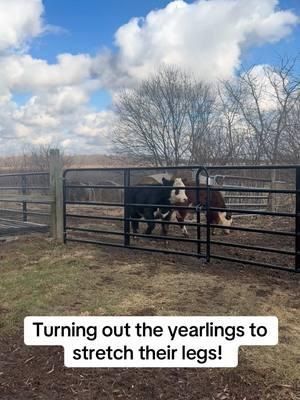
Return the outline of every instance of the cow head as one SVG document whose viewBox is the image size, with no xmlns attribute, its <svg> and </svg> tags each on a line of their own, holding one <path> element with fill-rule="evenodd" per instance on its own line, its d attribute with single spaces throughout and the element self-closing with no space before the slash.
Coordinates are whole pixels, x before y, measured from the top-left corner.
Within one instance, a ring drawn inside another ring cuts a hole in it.
<svg viewBox="0 0 300 400">
<path fill-rule="evenodd" d="M 162 178 L 162 181 L 163 185 L 168 186 L 173 186 L 176 188 L 171 190 L 170 198 L 169 199 L 171 204 L 181 203 L 185 203 L 188 199 L 188 198 L 185 191 L 185 184 L 184 184 L 182 179 L 180 178 L 176 178 L 169 180 Z"/>
</svg>

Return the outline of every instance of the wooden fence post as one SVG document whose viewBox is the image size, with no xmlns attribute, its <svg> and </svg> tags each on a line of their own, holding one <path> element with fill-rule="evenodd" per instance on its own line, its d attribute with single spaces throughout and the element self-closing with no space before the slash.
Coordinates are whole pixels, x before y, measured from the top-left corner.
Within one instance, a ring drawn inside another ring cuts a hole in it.
<svg viewBox="0 0 300 400">
<path fill-rule="evenodd" d="M 50 149 L 50 182 L 51 194 L 54 200 L 51 206 L 51 233 L 54 238 L 59 241 L 63 242 L 64 233 L 63 218 L 63 189 L 62 166 L 62 161 L 60 157 L 59 149 Z"/>
<path fill-rule="evenodd" d="M 276 193 L 269 193 L 268 198 L 268 207 L 267 205 L 268 210 L 273 212 L 276 211 L 276 202 L 277 198 Z M 278 172 L 274 169 L 272 169 L 271 172 L 271 176 L 270 189 L 272 190 L 277 188 L 276 179 L 276 172 Z"/>
</svg>

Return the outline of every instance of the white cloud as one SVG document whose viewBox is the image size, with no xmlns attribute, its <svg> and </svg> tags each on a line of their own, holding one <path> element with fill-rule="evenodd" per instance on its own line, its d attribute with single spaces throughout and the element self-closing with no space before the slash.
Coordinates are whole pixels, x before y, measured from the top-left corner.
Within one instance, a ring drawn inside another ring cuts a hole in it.
<svg viewBox="0 0 300 400">
<path fill-rule="evenodd" d="M 117 30 L 116 35 L 116 44 L 119 48 L 118 60 L 123 69 L 133 77 L 145 77 L 156 69 L 159 64 L 164 63 L 177 64 L 192 72 L 202 79 L 209 80 L 217 78 L 229 78 L 239 66 L 242 49 L 247 46 L 278 41 L 290 33 L 292 29 L 298 22 L 298 17 L 290 11 L 277 11 L 278 0 L 200 0 L 190 4 L 181 0 L 177 0 L 170 3 L 163 9 L 150 12 L 145 18 L 134 18 Z"/>
<path fill-rule="evenodd" d="M 94 111 L 85 104 L 88 98 L 80 86 L 77 88 L 73 87 L 57 89 L 54 93 L 44 93 L 32 96 L 23 106 L 18 106 L 12 101 L 2 102 L 0 109 L 0 154 L 5 154 L 7 150 L 14 151 L 17 147 L 21 148 L 25 144 L 59 144 L 73 152 L 98 151 L 105 151 L 109 146 L 109 138 L 108 136 L 112 129 L 115 117 L 113 111 Z"/>
<path fill-rule="evenodd" d="M 20 49 L 32 38 L 41 34 L 44 30 L 42 19 L 42 15 L 44 11 L 42 0 L 0 0 L 0 52 L 9 48 L 15 48 Z"/>
<path fill-rule="evenodd" d="M 90 75 L 91 61 L 91 57 L 83 54 L 76 55 L 66 54 L 57 55 L 57 64 L 50 64 L 45 60 L 32 58 L 29 54 L 24 55 L 14 54 L 0 57 L 0 69 L 2 79 L 0 85 L 11 91 L 20 92 L 38 92 L 50 90 L 58 87 L 74 85 L 84 82 L 89 79 Z"/>
</svg>

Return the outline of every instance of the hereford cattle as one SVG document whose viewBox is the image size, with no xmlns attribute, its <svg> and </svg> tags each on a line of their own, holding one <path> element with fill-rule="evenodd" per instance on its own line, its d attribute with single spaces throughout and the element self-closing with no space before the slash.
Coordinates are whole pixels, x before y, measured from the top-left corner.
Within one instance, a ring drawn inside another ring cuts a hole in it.
<svg viewBox="0 0 300 400">
<path fill-rule="evenodd" d="M 129 213 L 131 218 L 139 219 L 143 217 L 146 219 L 151 221 L 147 222 L 147 228 L 144 234 L 151 234 L 155 226 L 155 219 L 160 216 L 167 221 L 170 219 L 172 214 L 169 208 L 160 207 L 159 211 L 157 205 L 168 206 L 174 204 L 184 204 L 188 199 L 185 190 L 185 186 L 181 178 L 177 178 L 167 179 L 162 176 L 161 183 L 148 177 L 144 179 L 134 188 L 129 191 L 128 199 L 128 203 L 133 204 L 137 204 L 137 206 L 132 205 L 129 209 Z M 139 221 L 131 221 L 133 233 L 138 233 L 139 227 Z M 166 234 L 167 232 L 165 224 L 162 224 L 162 234 Z M 159 188 L 153 188 L 152 185 L 159 186 Z M 141 188 L 137 186 L 148 186 Z M 152 204 L 154 206 L 147 206 Z"/>
<path fill-rule="evenodd" d="M 185 182 L 186 188 L 186 194 L 188 198 L 185 204 L 190 206 L 194 206 L 198 205 L 203 208 L 206 204 L 207 194 L 206 185 L 200 184 L 199 187 L 203 190 L 199 190 L 199 202 L 197 202 L 197 191 L 194 189 L 188 189 L 189 186 L 196 186 L 196 182 Z M 210 210 L 207 214 L 207 219 L 210 224 L 217 224 L 225 226 L 230 227 L 232 223 L 232 216 L 230 212 L 224 211 L 218 211 Z M 210 191 L 210 207 L 222 208 L 226 208 L 226 206 L 222 192 L 213 190 L 215 191 Z M 176 217 L 177 221 L 183 223 L 188 213 L 188 210 L 181 209 L 176 211 Z M 185 225 L 182 225 L 181 228 L 183 235 L 187 237 L 188 233 Z M 224 229 L 224 233 L 229 233 L 229 229 Z M 215 234 L 215 229 L 213 229 L 211 234 Z"/>
</svg>

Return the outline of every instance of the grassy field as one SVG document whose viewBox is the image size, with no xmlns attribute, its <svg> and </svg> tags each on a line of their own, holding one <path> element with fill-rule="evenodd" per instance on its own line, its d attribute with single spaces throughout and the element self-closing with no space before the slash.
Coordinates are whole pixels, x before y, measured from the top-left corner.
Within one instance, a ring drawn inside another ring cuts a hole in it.
<svg viewBox="0 0 300 400">
<path fill-rule="evenodd" d="M 112 399 L 116 398 L 147 399 L 214 399 L 229 400 L 299 399 L 300 353 L 300 318 L 299 279 L 294 274 L 274 272 L 257 268 L 230 265 L 214 261 L 209 265 L 201 264 L 198 260 L 169 256 L 150 255 L 137 252 L 85 245 L 58 245 L 49 238 L 32 236 L 7 243 L 0 243 L 0 263 L 1 267 L 0 292 L 0 399 Z M 127 370 L 69 370 L 63 367 L 62 349 L 52 348 L 28 347 L 23 345 L 22 321 L 26 315 L 274 315 L 278 317 L 280 325 L 279 345 L 272 347 L 251 347 L 239 349 L 239 367 L 235 369 Z"/>
</svg>

